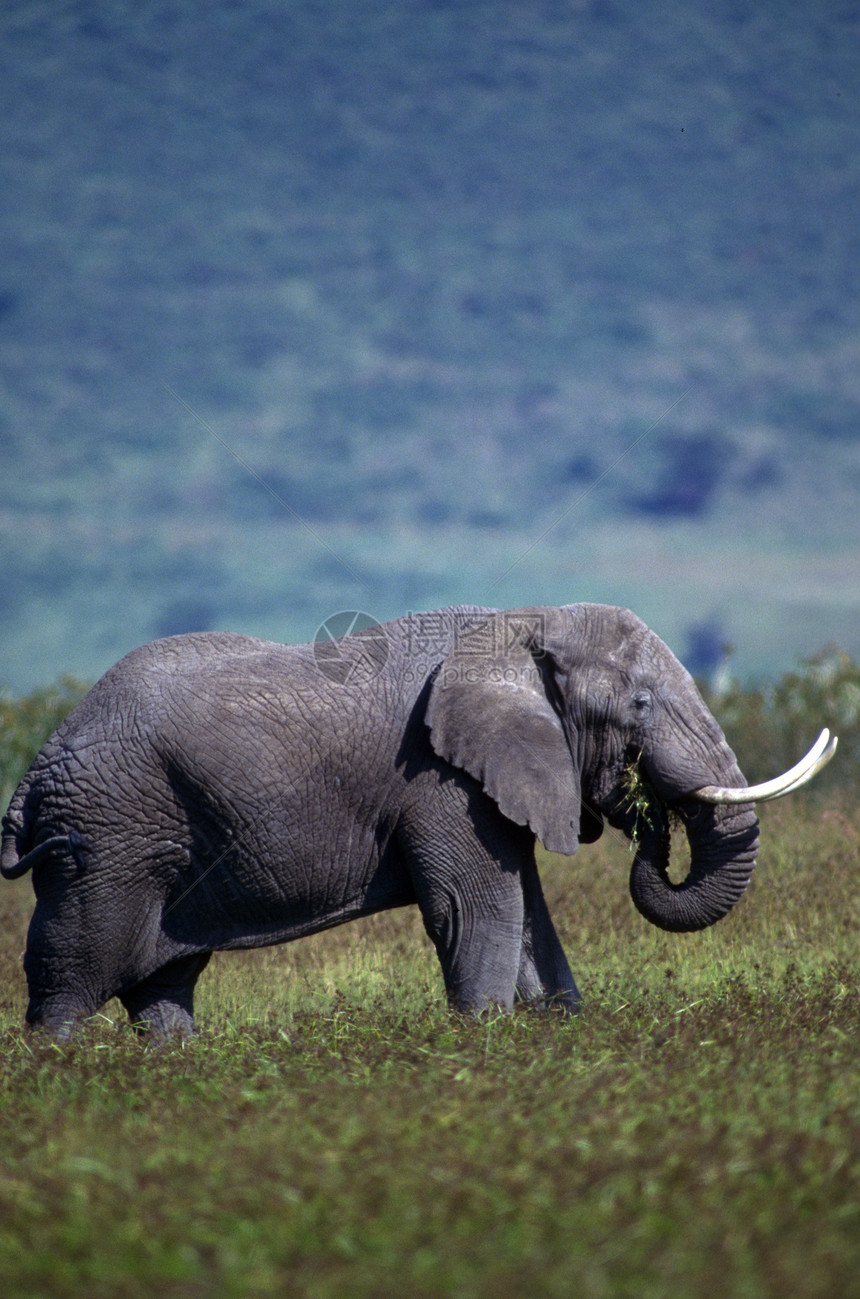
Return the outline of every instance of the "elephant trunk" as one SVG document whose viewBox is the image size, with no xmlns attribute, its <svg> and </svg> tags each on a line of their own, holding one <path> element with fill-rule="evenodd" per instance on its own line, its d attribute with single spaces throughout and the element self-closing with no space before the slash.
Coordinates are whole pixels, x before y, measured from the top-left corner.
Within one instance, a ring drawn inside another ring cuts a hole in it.
<svg viewBox="0 0 860 1299">
<path fill-rule="evenodd" d="M 630 892 L 636 907 L 645 918 L 662 929 L 678 932 L 690 932 L 708 927 L 725 916 L 742 896 L 751 878 L 759 841 L 758 824 L 752 803 L 726 807 L 687 802 L 678 809 L 685 823 L 691 855 L 691 865 L 686 879 L 676 885 L 669 878 L 670 833 L 664 809 L 654 809 L 654 825 L 646 827 L 640 838 L 630 877 Z"/>
</svg>

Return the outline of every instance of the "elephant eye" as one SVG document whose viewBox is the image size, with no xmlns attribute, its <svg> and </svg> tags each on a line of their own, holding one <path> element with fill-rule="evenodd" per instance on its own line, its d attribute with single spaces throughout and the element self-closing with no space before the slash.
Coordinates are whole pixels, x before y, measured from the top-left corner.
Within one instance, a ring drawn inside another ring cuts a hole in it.
<svg viewBox="0 0 860 1299">
<path fill-rule="evenodd" d="M 641 689 L 636 691 L 632 698 L 632 703 L 635 714 L 639 717 L 644 717 L 651 710 L 652 702 L 652 697 L 649 690 Z"/>
</svg>

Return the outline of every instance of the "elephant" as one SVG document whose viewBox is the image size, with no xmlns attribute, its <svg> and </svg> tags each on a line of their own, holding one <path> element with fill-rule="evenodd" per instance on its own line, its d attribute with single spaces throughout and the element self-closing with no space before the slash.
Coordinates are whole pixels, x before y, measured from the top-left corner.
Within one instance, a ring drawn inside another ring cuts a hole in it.
<svg viewBox="0 0 860 1299">
<path fill-rule="evenodd" d="M 632 611 L 597 603 L 506 610 L 461 606 L 407 616 L 295 647 L 228 632 L 196 632 L 156 640 L 132 651 L 106 672 L 46 742 L 17 788 L 2 822 L 0 873 L 10 879 L 31 871 L 36 900 L 23 961 L 29 989 L 27 1023 L 63 1039 L 115 995 L 135 1026 L 157 1038 L 192 1034 L 194 985 L 214 951 L 278 944 L 381 910 L 416 904 L 437 952 L 451 1008 L 471 1015 L 521 1002 L 575 1013 L 581 998 L 545 902 L 535 860 L 535 842 L 566 856 L 599 837 L 606 822 L 637 842 L 629 883 L 634 904 L 648 921 L 670 931 L 697 931 L 724 917 L 744 893 L 753 871 L 759 838 L 754 802 L 795 789 L 829 760 L 836 743 L 825 730 L 806 759 L 774 781 L 747 787 L 730 748 L 686 669 Z M 668 877 L 670 811 L 683 821 L 690 848 L 690 874 L 679 884 Z M 631 794 L 631 773 L 648 794 L 645 816 Z"/>
</svg>

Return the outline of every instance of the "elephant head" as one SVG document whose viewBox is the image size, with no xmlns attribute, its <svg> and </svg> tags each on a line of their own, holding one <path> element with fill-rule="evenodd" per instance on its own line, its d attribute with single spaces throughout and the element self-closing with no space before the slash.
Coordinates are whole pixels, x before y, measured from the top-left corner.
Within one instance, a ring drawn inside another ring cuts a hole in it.
<svg viewBox="0 0 860 1299">
<path fill-rule="evenodd" d="M 627 609 L 580 603 L 559 608 L 531 608 L 495 613 L 467 630 L 436 672 L 426 717 L 436 753 L 475 777 L 509 820 L 529 827 L 549 850 L 568 854 L 599 837 L 605 820 L 637 842 L 629 884 L 635 905 L 648 920 L 665 930 L 688 931 L 704 928 L 725 916 L 746 890 L 754 867 L 759 835 L 753 802 L 792 791 L 812 776 L 832 755 L 836 743 L 825 731 L 808 757 L 783 776 L 759 786 L 747 787 L 731 750 L 688 673 L 663 642 Z M 671 814 L 684 824 L 692 856 L 688 876 L 678 884 L 668 878 Z"/>
</svg>

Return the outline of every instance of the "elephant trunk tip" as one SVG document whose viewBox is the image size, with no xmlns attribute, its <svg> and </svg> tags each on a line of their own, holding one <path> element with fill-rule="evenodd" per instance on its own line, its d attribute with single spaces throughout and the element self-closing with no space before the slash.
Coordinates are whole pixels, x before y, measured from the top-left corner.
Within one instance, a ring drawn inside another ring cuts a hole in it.
<svg viewBox="0 0 860 1299">
<path fill-rule="evenodd" d="M 739 819 L 735 814 L 730 825 L 722 825 L 720 816 L 712 817 L 707 830 L 686 828 L 691 855 L 690 869 L 685 879 L 675 884 L 669 877 L 670 833 L 667 819 L 662 817 L 659 824 L 641 836 L 630 874 L 630 893 L 636 907 L 645 918 L 658 927 L 671 932 L 693 932 L 709 927 L 726 916 L 742 897 L 752 877 L 759 843 L 758 823 L 751 809 Z"/>
</svg>

